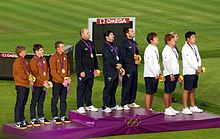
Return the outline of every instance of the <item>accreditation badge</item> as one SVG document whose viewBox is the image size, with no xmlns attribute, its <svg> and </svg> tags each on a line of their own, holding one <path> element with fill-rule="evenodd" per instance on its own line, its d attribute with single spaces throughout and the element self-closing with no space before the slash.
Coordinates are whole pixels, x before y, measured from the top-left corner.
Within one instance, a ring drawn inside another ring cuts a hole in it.
<svg viewBox="0 0 220 139">
<path fill-rule="evenodd" d="M 90 58 L 93 58 L 93 54 L 89 55 L 92 57 Z"/>
</svg>

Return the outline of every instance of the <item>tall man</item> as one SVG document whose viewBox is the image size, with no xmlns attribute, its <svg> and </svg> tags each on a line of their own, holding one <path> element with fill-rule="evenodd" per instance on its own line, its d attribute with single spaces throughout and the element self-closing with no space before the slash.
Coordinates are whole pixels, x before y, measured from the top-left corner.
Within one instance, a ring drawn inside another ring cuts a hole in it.
<svg viewBox="0 0 220 139">
<path fill-rule="evenodd" d="M 165 46 L 162 52 L 163 64 L 164 69 L 163 73 L 165 77 L 164 88 L 164 100 L 165 110 L 164 114 L 166 115 L 170 115 L 172 116 L 178 114 L 179 112 L 173 109 L 172 106 L 172 93 L 174 92 L 178 78 L 179 78 L 179 68 L 178 57 L 178 53 L 175 47 L 175 40 L 176 42 L 174 35 L 170 34 L 166 34 L 164 38 Z"/>
<path fill-rule="evenodd" d="M 185 33 L 185 37 L 186 41 L 182 49 L 182 56 L 183 66 L 184 84 L 184 91 L 182 96 L 183 104 L 184 107 L 182 111 L 183 114 L 192 114 L 192 112 L 203 112 L 203 110 L 199 108 L 195 105 L 195 89 L 197 88 L 198 78 L 198 74 L 202 72 L 201 63 L 201 59 L 197 46 L 195 45 L 196 39 L 196 33 L 192 31 L 189 31 Z M 188 97 L 190 98 L 190 107 L 189 109 L 187 105 Z"/>
<path fill-rule="evenodd" d="M 62 122 L 67 123 L 71 122 L 70 121 L 66 116 L 67 102 L 66 103 L 67 95 L 67 85 L 65 79 L 65 77 L 70 77 L 70 65 L 67 56 L 64 52 L 64 43 L 61 41 L 57 41 L 56 43 L 55 41 L 55 46 L 56 52 L 51 56 L 49 61 L 53 84 L 52 93 L 51 106 L 53 119 L 56 124 L 61 124 Z M 58 116 L 58 112 L 57 105 L 59 97 L 60 97 L 60 117 Z"/>
<path fill-rule="evenodd" d="M 116 105 L 116 100 L 115 95 L 118 84 L 119 78 L 119 71 L 121 68 L 122 67 L 121 62 L 119 51 L 117 46 L 113 43 L 114 39 L 114 34 L 110 29 L 103 34 L 105 42 L 102 49 L 103 63 L 103 69 L 105 84 L 103 92 L 103 105 L 102 110 L 107 113 L 112 111 L 113 110 L 122 110 L 124 109 L 120 106 Z"/>
<path fill-rule="evenodd" d="M 43 56 L 44 52 L 43 46 L 40 44 L 34 44 L 33 49 L 35 56 L 31 59 L 30 63 L 30 67 L 32 75 L 36 77 L 36 80 L 33 85 L 32 94 L 32 98 L 30 107 L 31 123 L 35 126 L 40 126 L 40 123 L 46 124 L 50 124 L 50 121 L 45 118 L 44 115 L 43 111 L 45 96 L 46 93 L 45 88 L 47 88 L 49 87 L 48 82 L 50 77 L 49 74 L 49 69 L 45 57 Z M 36 104 L 37 106 L 38 112 L 38 116 L 39 120 L 36 119 Z"/>
<path fill-rule="evenodd" d="M 153 101 L 153 97 L 154 93 L 156 93 L 158 86 L 158 84 L 160 73 L 159 56 L 158 47 L 157 49 L 158 39 L 157 34 L 154 32 L 149 32 L 146 39 L 149 44 L 146 48 L 144 54 L 144 75 L 146 90 L 145 103 L 147 111 L 148 110 L 153 111 L 152 106 Z"/>
<path fill-rule="evenodd" d="M 90 39 L 90 33 L 88 29 L 84 28 L 80 30 L 80 36 L 81 38 L 76 45 L 75 50 L 76 69 L 77 77 L 77 112 L 81 113 L 85 113 L 84 102 L 86 105 L 86 110 L 91 111 L 98 111 L 98 109 L 93 106 L 91 98 L 92 96 L 92 90 L 94 78 L 94 70 L 96 70 L 98 69 L 98 65 L 96 53 L 94 43 L 88 39 Z"/>
<path fill-rule="evenodd" d="M 122 59 L 123 67 L 125 70 L 125 75 L 123 76 L 122 83 L 122 96 L 121 107 L 122 105 L 124 110 L 129 110 L 130 108 L 128 107 L 141 107 L 135 103 L 136 96 L 137 90 L 138 72 L 138 66 L 140 63 L 140 61 L 135 59 L 139 54 L 138 48 L 137 47 L 137 43 L 132 39 L 135 37 L 135 33 L 133 28 L 129 27 L 125 27 L 127 28 L 124 28 L 123 32 L 126 38 L 122 43 L 121 48 L 121 55 Z"/>
</svg>

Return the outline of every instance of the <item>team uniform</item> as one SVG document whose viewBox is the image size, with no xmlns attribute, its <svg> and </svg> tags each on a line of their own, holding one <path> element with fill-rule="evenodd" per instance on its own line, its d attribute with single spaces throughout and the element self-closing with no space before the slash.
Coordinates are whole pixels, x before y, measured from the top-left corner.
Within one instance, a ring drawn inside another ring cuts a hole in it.
<svg viewBox="0 0 220 139">
<path fill-rule="evenodd" d="M 15 81 L 15 88 L 17 93 L 17 97 L 15 106 L 14 113 L 16 125 L 17 128 L 26 129 L 28 125 L 29 127 L 29 123 L 25 121 L 24 110 L 25 112 L 25 106 L 27 102 L 29 94 L 30 82 L 29 83 L 30 68 L 28 63 L 25 58 L 19 56 L 14 62 L 13 65 L 13 77 Z"/>
<path fill-rule="evenodd" d="M 177 81 L 178 81 L 179 75 L 179 67 L 178 58 L 178 54 L 177 50 L 173 47 L 171 47 L 167 45 L 166 45 L 163 50 L 162 52 L 163 66 L 164 67 L 163 74 L 165 78 L 164 87 L 164 92 L 167 93 L 171 93 L 175 90 Z M 174 75 L 175 79 L 175 81 L 171 81 L 170 76 L 170 75 Z"/>
<path fill-rule="evenodd" d="M 52 78 L 53 85 L 52 90 L 51 108 L 52 112 L 52 116 L 55 122 L 56 123 L 60 123 L 63 121 L 68 121 L 68 119 L 66 117 L 67 101 L 66 103 L 67 95 L 67 86 L 66 88 L 63 84 L 64 80 L 64 77 L 70 77 L 70 65 L 68 61 L 67 55 L 64 53 L 60 54 L 57 52 L 56 52 L 50 57 L 49 64 L 50 62 L 50 67 Z M 59 97 L 60 97 L 60 117 L 59 119 L 57 105 Z"/>
<path fill-rule="evenodd" d="M 88 110 L 97 110 L 96 108 L 94 109 L 91 98 L 92 96 L 92 90 L 94 78 L 94 74 L 93 74 L 95 69 L 98 69 L 98 65 L 97 58 L 95 50 L 95 47 L 92 41 L 88 40 L 86 40 L 80 39 L 76 45 L 75 50 L 76 72 L 77 76 L 77 109 L 82 108 L 83 108 L 84 111 L 84 102 L 86 105 L 86 109 Z M 80 73 L 84 71 L 85 73 L 85 77 L 81 77 L 80 74 Z"/>
<path fill-rule="evenodd" d="M 121 64 L 121 60 L 118 47 L 115 46 L 112 42 L 108 42 L 106 41 L 103 46 L 102 50 L 103 62 L 103 69 L 105 85 L 103 91 L 103 105 L 102 109 L 104 110 L 108 110 L 109 108 L 117 110 L 122 110 L 122 108 L 117 105 L 116 104 L 116 100 L 115 96 L 116 90 L 118 85 L 119 77 L 118 69 L 116 69 L 117 64 Z M 110 109 L 109 113 L 111 111 Z"/>
<path fill-rule="evenodd" d="M 191 45 L 186 42 L 183 47 L 182 50 L 182 58 L 183 66 L 184 84 L 184 90 L 186 90 L 191 91 L 192 89 L 197 88 L 198 78 L 197 68 L 201 66 L 201 59 L 197 46 L 195 44 Z"/>
<path fill-rule="evenodd" d="M 137 43 L 132 39 L 126 39 L 122 42 L 121 49 L 121 55 L 123 66 L 123 67 L 125 70 L 125 74 L 122 79 L 122 97 L 121 106 L 129 106 L 129 107 L 133 106 L 134 103 L 136 99 L 137 90 L 138 72 L 138 66 L 139 65 L 135 64 L 134 55 L 139 55 L 139 52 L 137 47 Z"/>
<path fill-rule="evenodd" d="M 144 75 L 146 91 L 147 94 L 152 95 L 157 92 L 158 83 L 159 79 L 155 79 L 156 76 L 159 76 L 160 72 L 159 57 L 158 49 L 157 47 L 152 45 L 153 44 L 149 44 L 146 48 L 144 54 Z"/>
<path fill-rule="evenodd" d="M 36 77 L 36 82 L 35 80 L 34 84 L 32 88 L 32 98 L 30 108 L 31 121 L 33 125 L 39 124 L 36 118 L 36 104 L 38 109 L 37 111 L 39 119 L 39 122 L 47 124 L 51 123 L 44 117 L 44 115 L 43 110 L 45 97 L 46 93 L 44 85 L 44 81 L 48 81 L 50 77 L 49 74 L 49 70 L 47 62 L 45 58 L 46 57 L 39 57 L 36 55 L 31 59 L 30 64 L 30 66 L 31 72 L 34 77 Z"/>
</svg>

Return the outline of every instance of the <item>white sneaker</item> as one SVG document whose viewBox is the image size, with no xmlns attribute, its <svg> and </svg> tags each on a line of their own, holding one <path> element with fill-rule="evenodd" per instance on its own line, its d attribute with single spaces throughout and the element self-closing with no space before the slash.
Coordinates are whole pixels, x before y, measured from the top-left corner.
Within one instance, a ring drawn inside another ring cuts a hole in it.
<svg viewBox="0 0 220 139">
<path fill-rule="evenodd" d="M 174 110 L 170 105 L 169 109 L 170 107 L 171 111 L 177 114 L 179 114 L 179 111 Z"/>
<path fill-rule="evenodd" d="M 97 112 L 99 110 L 97 108 L 92 105 L 87 107 L 86 108 L 87 111 Z"/>
<path fill-rule="evenodd" d="M 131 109 L 127 106 L 129 105 L 124 105 L 123 108 L 125 110 L 129 110 Z"/>
<path fill-rule="evenodd" d="M 79 107 L 81 108 L 77 109 L 77 112 L 81 114 L 85 113 L 85 108 L 83 107 Z"/>
<path fill-rule="evenodd" d="M 120 111 L 124 109 L 120 106 L 118 105 L 117 105 L 116 106 L 111 108 L 111 110 L 113 110 Z"/>
<path fill-rule="evenodd" d="M 148 109 L 152 112 L 154 112 L 154 110 L 152 108 Z"/>
<path fill-rule="evenodd" d="M 175 116 L 177 114 L 175 113 L 169 108 L 165 108 L 165 110 L 164 114 L 170 116 Z"/>
<path fill-rule="evenodd" d="M 127 105 L 132 108 L 139 108 L 141 106 L 135 103 L 132 103 Z"/>
<path fill-rule="evenodd" d="M 187 106 L 187 108 L 184 108 L 182 111 L 183 114 L 192 115 L 193 114 L 191 110 L 190 112 L 190 110 Z"/>
<path fill-rule="evenodd" d="M 193 107 L 190 107 L 190 110 L 193 112 L 198 113 L 202 113 L 204 111 L 196 106 Z"/>
<path fill-rule="evenodd" d="M 111 113 L 113 111 L 108 107 L 107 107 L 103 110 L 102 111 L 106 113 Z"/>
</svg>

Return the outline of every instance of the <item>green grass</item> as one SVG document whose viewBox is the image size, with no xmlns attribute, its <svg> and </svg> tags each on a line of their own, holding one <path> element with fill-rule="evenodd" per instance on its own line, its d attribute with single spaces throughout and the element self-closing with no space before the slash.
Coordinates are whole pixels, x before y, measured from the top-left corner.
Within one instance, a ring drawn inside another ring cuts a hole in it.
<svg viewBox="0 0 220 139">
<path fill-rule="evenodd" d="M 158 46 L 160 53 L 164 47 L 163 38 L 164 34 L 171 31 L 176 31 L 179 35 L 179 41 L 176 43 L 180 50 L 184 42 L 184 33 L 189 30 L 193 30 L 197 32 L 197 44 L 199 48 L 203 63 L 207 69 L 206 73 L 200 76 L 196 97 L 196 101 L 198 105 L 202 102 L 206 103 L 207 107 L 203 107 L 206 111 L 220 115 L 220 103 L 219 98 L 220 89 L 218 86 L 220 83 L 219 79 L 220 73 L 219 74 L 220 46 L 220 41 L 219 37 L 220 27 L 220 0 L 183 0 L 156 0 L 123 0 L 119 1 L 113 0 L 92 0 L 88 1 L 76 0 L 19 0 L 0 0 L 0 52 L 7 51 L 13 52 L 17 45 L 25 45 L 30 54 L 32 51 L 32 45 L 35 43 L 41 43 L 45 46 L 46 53 L 52 53 L 54 50 L 54 42 L 57 40 L 62 40 L 67 44 L 75 44 L 79 39 L 79 29 L 87 26 L 87 19 L 90 17 L 120 17 L 132 16 L 136 17 L 136 39 L 139 44 L 139 49 L 142 57 L 146 46 L 145 38 L 148 32 L 153 31 L 157 32 L 159 36 L 160 42 Z M 13 114 L 16 96 L 13 81 L 0 80 L 0 125 L 14 122 Z M 164 133 L 144 134 L 128 136 L 107 137 L 110 138 L 199 138 L 218 138 L 220 129 L 204 129 L 206 130 L 185 131 Z M 95 79 L 93 91 L 93 102 L 98 107 L 102 107 L 103 76 Z M 145 91 L 143 75 L 143 62 L 139 67 L 139 73 L 137 103 L 144 107 L 144 99 Z M 68 99 L 68 110 L 76 109 L 76 79 L 75 74 L 72 74 L 73 83 L 71 85 L 71 93 Z M 154 109 L 157 111 L 163 111 L 163 84 L 160 84 L 157 92 L 154 98 Z M 174 96 L 178 99 L 178 103 L 174 103 L 174 108 L 181 110 L 182 106 L 181 95 L 183 89 L 177 88 Z M 45 101 L 45 115 L 51 119 L 50 107 L 51 89 Z M 30 93 L 25 113 L 26 118 L 29 119 L 29 109 L 31 97 Z M 117 90 L 117 102 L 120 102 L 121 85 Z M 0 69 L 4 66 L 0 64 Z"/>
</svg>

